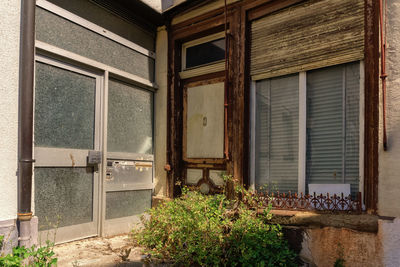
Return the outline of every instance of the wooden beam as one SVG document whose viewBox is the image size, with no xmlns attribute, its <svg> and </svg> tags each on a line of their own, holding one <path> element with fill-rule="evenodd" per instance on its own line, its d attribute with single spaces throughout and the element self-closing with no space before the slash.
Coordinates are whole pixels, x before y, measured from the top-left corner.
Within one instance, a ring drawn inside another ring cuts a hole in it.
<svg viewBox="0 0 400 267">
<path fill-rule="evenodd" d="M 365 0 L 365 140 L 364 147 L 365 145 L 364 171 L 365 175 L 364 180 L 364 196 L 366 208 L 371 213 L 377 213 L 378 191 L 378 161 L 379 115 L 379 8 L 378 1 L 372 0 Z"/>
</svg>

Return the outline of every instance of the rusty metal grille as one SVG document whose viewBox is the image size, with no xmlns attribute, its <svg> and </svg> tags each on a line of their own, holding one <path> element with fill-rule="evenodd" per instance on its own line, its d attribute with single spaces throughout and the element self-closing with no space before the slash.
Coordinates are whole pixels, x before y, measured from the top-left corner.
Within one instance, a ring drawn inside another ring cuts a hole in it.
<svg viewBox="0 0 400 267">
<path fill-rule="evenodd" d="M 298 194 L 284 193 L 248 192 L 242 195 L 242 199 L 245 205 L 252 208 L 269 208 L 283 210 L 312 211 L 344 212 L 362 213 L 362 208 L 361 193 L 357 192 L 357 196 L 354 200 L 351 195 L 347 196 L 341 195 L 317 194 L 309 195 Z"/>
</svg>

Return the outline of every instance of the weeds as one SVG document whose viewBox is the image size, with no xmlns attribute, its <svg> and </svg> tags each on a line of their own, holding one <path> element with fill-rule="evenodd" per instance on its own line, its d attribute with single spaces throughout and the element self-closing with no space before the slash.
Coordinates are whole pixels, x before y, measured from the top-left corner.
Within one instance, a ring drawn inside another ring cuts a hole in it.
<svg viewBox="0 0 400 267">
<path fill-rule="evenodd" d="M 58 220 L 56 225 L 51 225 L 55 227 L 54 238 L 54 242 L 48 241 L 49 233 L 47 233 L 47 240 L 45 245 L 39 246 L 34 245 L 30 248 L 22 247 L 18 246 L 13 248 L 12 253 L 5 255 L 0 253 L 0 267 L 13 267 L 26 266 L 43 267 L 47 267 L 56 266 L 58 260 L 55 256 L 54 247 L 56 237 L 56 233 L 60 219 L 58 215 Z M 5 241 L 4 236 L 0 236 L 0 252 L 2 251 L 2 247 Z M 42 240 L 39 240 L 40 245 Z M 45 220 L 49 223 L 47 219 Z"/>
<path fill-rule="evenodd" d="M 17 247 L 13 248 L 13 253 L 6 255 L 0 255 L 0 266 L 14 267 L 25 266 L 45 267 L 56 266 L 57 262 L 57 259 L 53 250 L 54 243 L 47 241 L 45 246 L 39 246 L 41 247 L 33 246 L 30 248 L 21 247 Z"/>
<path fill-rule="evenodd" d="M 150 255 L 153 261 L 168 261 L 180 266 L 296 266 L 295 262 L 296 254 L 289 249 L 287 242 L 283 237 L 280 225 L 269 224 L 270 215 L 269 210 L 260 215 L 255 210 L 251 210 L 238 200 L 229 200 L 223 195 L 204 195 L 197 192 L 189 191 L 184 187 L 182 191 L 182 196 L 148 211 L 149 219 L 143 218 L 143 228 L 133 231 L 137 244 L 146 247 L 144 252 Z M 244 188 L 237 188 L 237 192 L 243 192 Z M 228 182 L 232 177 L 225 177 Z"/>
</svg>

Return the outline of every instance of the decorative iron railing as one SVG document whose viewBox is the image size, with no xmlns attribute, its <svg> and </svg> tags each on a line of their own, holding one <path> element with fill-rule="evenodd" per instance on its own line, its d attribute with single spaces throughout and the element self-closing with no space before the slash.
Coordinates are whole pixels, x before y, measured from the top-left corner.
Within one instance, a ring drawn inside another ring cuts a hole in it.
<svg viewBox="0 0 400 267">
<path fill-rule="evenodd" d="M 362 209 L 361 192 L 357 193 L 357 196 L 354 200 L 350 195 L 346 197 L 343 194 L 339 195 L 329 195 L 329 193 L 325 195 L 321 194 L 305 195 L 302 192 L 299 196 L 297 193 L 293 194 L 290 193 L 286 194 L 277 192 L 276 194 L 272 193 L 258 192 L 247 192 L 242 195 L 243 202 L 250 207 L 257 208 L 266 208 L 270 206 L 274 209 L 287 210 L 310 211 L 319 211 L 342 212 L 350 212 L 361 213 Z"/>
</svg>

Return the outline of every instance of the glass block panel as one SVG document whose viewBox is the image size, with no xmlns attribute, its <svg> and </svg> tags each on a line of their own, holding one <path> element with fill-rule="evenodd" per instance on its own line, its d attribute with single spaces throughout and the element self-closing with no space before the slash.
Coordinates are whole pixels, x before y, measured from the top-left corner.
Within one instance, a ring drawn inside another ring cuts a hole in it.
<svg viewBox="0 0 400 267">
<path fill-rule="evenodd" d="M 35 168 L 34 176 L 35 192 L 35 214 L 39 219 L 39 230 L 45 230 L 53 228 L 55 224 L 59 227 L 74 225 L 91 222 L 93 221 L 93 168 Z"/>
<path fill-rule="evenodd" d="M 106 192 L 106 219 L 112 219 L 143 214 L 146 210 L 151 208 L 151 200 L 152 190 L 139 190 L 135 191 L 126 191 Z"/>
<path fill-rule="evenodd" d="M 148 91 L 142 90 L 134 86 L 111 80 L 109 81 L 108 123 L 108 151 L 113 152 L 122 152 L 148 154 L 152 154 L 153 150 L 152 143 L 153 125 L 152 121 L 153 115 L 153 93 Z"/>
<path fill-rule="evenodd" d="M 186 48 L 186 69 L 196 67 L 225 59 L 225 38 L 215 40 Z"/>
<path fill-rule="evenodd" d="M 41 63 L 36 63 L 35 88 L 35 145 L 45 147 L 71 148 L 82 149 L 93 149 L 94 144 L 95 104 L 96 80 L 94 78 L 56 67 Z"/>
<path fill-rule="evenodd" d="M 36 36 L 37 40 L 50 44 L 105 64 L 116 68 L 139 76 L 152 81 L 154 80 L 154 67 L 155 63 L 153 59 L 103 36 L 89 30 L 72 22 L 54 14 L 41 8 L 36 8 Z"/>
</svg>

